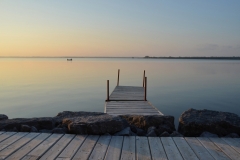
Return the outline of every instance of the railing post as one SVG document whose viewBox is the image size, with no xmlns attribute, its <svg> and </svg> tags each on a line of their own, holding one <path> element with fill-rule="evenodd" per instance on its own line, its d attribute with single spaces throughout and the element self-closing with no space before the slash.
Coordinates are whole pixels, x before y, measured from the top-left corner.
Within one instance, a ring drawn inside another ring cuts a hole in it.
<svg viewBox="0 0 240 160">
<path fill-rule="evenodd" d="M 145 89 L 144 87 L 145 91 L 145 95 L 144 100 L 147 101 L 147 77 L 145 77 Z"/>
<path fill-rule="evenodd" d="M 105 101 L 109 101 L 109 80 L 107 80 L 107 100 Z"/>
<path fill-rule="evenodd" d="M 117 86 L 119 86 L 119 79 L 120 73 L 120 69 L 118 69 L 118 77 L 117 82 Z"/>
<path fill-rule="evenodd" d="M 144 87 L 145 75 L 145 71 L 144 69 L 143 78 L 143 87 Z"/>
</svg>

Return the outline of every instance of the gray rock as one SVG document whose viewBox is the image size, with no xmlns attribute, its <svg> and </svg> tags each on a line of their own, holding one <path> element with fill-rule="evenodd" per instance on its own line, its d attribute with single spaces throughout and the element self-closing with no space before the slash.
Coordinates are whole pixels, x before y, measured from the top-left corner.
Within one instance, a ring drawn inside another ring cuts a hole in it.
<svg viewBox="0 0 240 160">
<path fill-rule="evenodd" d="M 135 136 L 137 135 L 133 132 L 132 132 L 130 127 L 128 127 L 126 128 L 121 131 L 114 134 L 114 136 Z"/>
<path fill-rule="evenodd" d="M 146 136 L 147 133 L 145 133 L 147 132 L 142 129 L 137 128 L 137 133 L 135 133 L 139 136 Z"/>
<path fill-rule="evenodd" d="M 44 133 L 52 133 L 52 130 L 42 129 L 44 130 L 39 130 L 39 132 Z"/>
<path fill-rule="evenodd" d="M 63 134 L 67 133 L 67 129 L 65 128 L 54 128 L 52 131 L 52 133 L 56 133 Z"/>
<path fill-rule="evenodd" d="M 150 130 L 146 135 L 148 137 L 157 137 L 157 135 L 154 130 Z"/>
<path fill-rule="evenodd" d="M 224 137 L 229 138 L 240 138 L 240 136 L 238 134 L 234 133 L 231 133 L 226 136 Z"/>
<path fill-rule="evenodd" d="M 147 133 L 151 132 L 152 131 L 156 132 L 155 131 L 156 127 L 154 126 L 152 126 L 148 128 Z"/>
<path fill-rule="evenodd" d="M 0 114 L 0 121 L 3 120 L 9 119 L 8 118 L 8 116 L 3 114 Z"/>
<path fill-rule="evenodd" d="M 170 124 L 167 120 L 165 123 L 164 121 L 164 124 L 158 126 L 156 130 L 155 130 L 158 136 L 159 135 L 160 135 L 164 132 L 173 133 L 173 131 L 176 131 L 175 127 L 171 122 Z"/>
<path fill-rule="evenodd" d="M 172 131 L 174 132 L 171 134 L 170 133 L 170 137 L 183 137 L 183 135 L 176 131 Z"/>
<path fill-rule="evenodd" d="M 218 135 L 217 134 L 213 134 L 209 132 L 204 132 L 199 136 L 202 137 L 218 137 Z"/>
<path fill-rule="evenodd" d="M 166 132 L 164 132 L 159 136 L 162 137 L 169 137 L 171 135 L 169 133 L 165 131 Z"/>
<path fill-rule="evenodd" d="M 113 116 L 106 114 L 101 113 L 103 114 L 91 115 L 84 115 L 72 118 L 67 118 L 63 119 L 62 123 L 67 125 L 70 133 L 81 134 L 104 135 L 102 134 L 108 133 L 113 134 L 120 131 L 129 126 L 127 122 L 125 120 L 118 116 Z"/>
<path fill-rule="evenodd" d="M 18 130 L 15 126 L 12 130 L 14 132 L 18 132 Z"/>
<path fill-rule="evenodd" d="M 202 132 L 206 131 L 211 133 L 216 134 L 221 137 L 227 135 L 231 133 L 235 133 L 240 134 L 240 117 L 237 115 L 233 113 L 226 112 L 222 112 L 207 110 L 202 110 L 188 109 L 190 110 L 184 112 L 180 117 L 179 119 L 179 123 L 178 132 L 179 132 L 185 136 L 200 136 Z"/>
<path fill-rule="evenodd" d="M 37 128 L 33 126 L 31 126 L 31 128 L 30 132 L 38 132 Z"/>
<path fill-rule="evenodd" d="M 144 130 L 147 131 L 149 127 L 153 126 L 158 127 L 162 125 L 169 125 L 170 128 L 174 127 L 173 128 L 173 130 L 175 130 L 174 121 L 174 117 L 172 116 L 153 115 L 152 115 L 123 115 L 119 116 L 126 120 L 131 125 L 137 126 L 136 127 Z"/>
<path fill-rule="evenodd" d="M 31 127 L 27 125 L 21 125 L 21 132 L 30 132 L 31 131 Z M 14 128 L 16 128 L 15 126 Z"/>
</svg>

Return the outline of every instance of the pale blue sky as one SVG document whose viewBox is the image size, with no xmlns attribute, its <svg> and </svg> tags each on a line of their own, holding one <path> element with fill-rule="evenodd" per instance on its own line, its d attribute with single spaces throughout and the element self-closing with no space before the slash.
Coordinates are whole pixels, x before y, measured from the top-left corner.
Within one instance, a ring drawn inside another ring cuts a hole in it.
<svg viewBox="0 0 240 160">
<path fill-rule="evenodd" d="M 119 1 L 101 0 L 84 1 L 70 0 L 66 1 L 60 0 L 51 1 L 47 0 L 36 1 L 28 0 L 0 0 L 0 56 L 105 56 L 143 56 L 147 55 L 152 56 L 240 56 L 240 0 L 206 0 L 192 1 L 188 0 L 182 1 L 177 0 L 173 1 L 163 1 L 158 0 L 146 1 L 141 0 L 135 1 L 123 0 Z"/>
</svg>

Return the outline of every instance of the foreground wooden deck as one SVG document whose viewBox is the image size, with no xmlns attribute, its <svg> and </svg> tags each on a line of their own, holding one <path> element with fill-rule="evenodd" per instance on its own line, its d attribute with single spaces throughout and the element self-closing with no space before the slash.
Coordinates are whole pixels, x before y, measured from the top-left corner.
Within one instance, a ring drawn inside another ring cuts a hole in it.
<svg viewBox="0 0 240 160">
<path fill-rule="evenodd" d="M 0 159 L 6 159 L 13 160 L 22 159 L 26 160 L 29 159 L 33 160 L 38 159 L 46 159 L 53 160 L 51 159 L 63 160 L 78 159 L 85 160 L 89 159 L 94 160 L 150 160 L 198 160 L 196 159 L 207 160 L 222 159 L 227 160 L 231 159 L 235 160 L 240 159 L 240 138 L 220 138 L 182 137 L 150 137 L 120 136 L 107 136 L 89 135 L 57 134 L 42 133 L 8 132 L 0 132 Z"/>
</svg>

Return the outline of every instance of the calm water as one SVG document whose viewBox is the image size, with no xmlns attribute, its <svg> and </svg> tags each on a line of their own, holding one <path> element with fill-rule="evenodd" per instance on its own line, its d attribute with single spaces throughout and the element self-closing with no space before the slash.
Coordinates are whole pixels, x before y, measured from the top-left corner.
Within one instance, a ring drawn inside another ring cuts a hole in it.
<svg viewBox="0 0 240 160">
<path fill-rule="evenodd" d="M 105 59 L 83 58 L 75 59 L 71 62 L 67 62 L 65 58 L 19 58 L 21 59 L 0 58 L 0 113 L 8 115 L 10 118 L 21 117 L 55 116 L 59 112 L 68 110 L 73 111 L 92 111 L 103 112 L 106 95 L 106 81 L 110 79 L 110 93 L 117 84 L 117 70 L 121 68 L 120 79 L 120 85 L 128 85 L 141 86 L 143 70 L 145 69 L 148 80 L 148 100 L 166 115 L 173 115 L 177 120 L 181 113 L 190 108 L 201 109 L 209 109 L 221 111 L 228 111 L 240 115 L 240 61 L 185 60 L 161 60 L 139 59 Z"/>
</svg>

